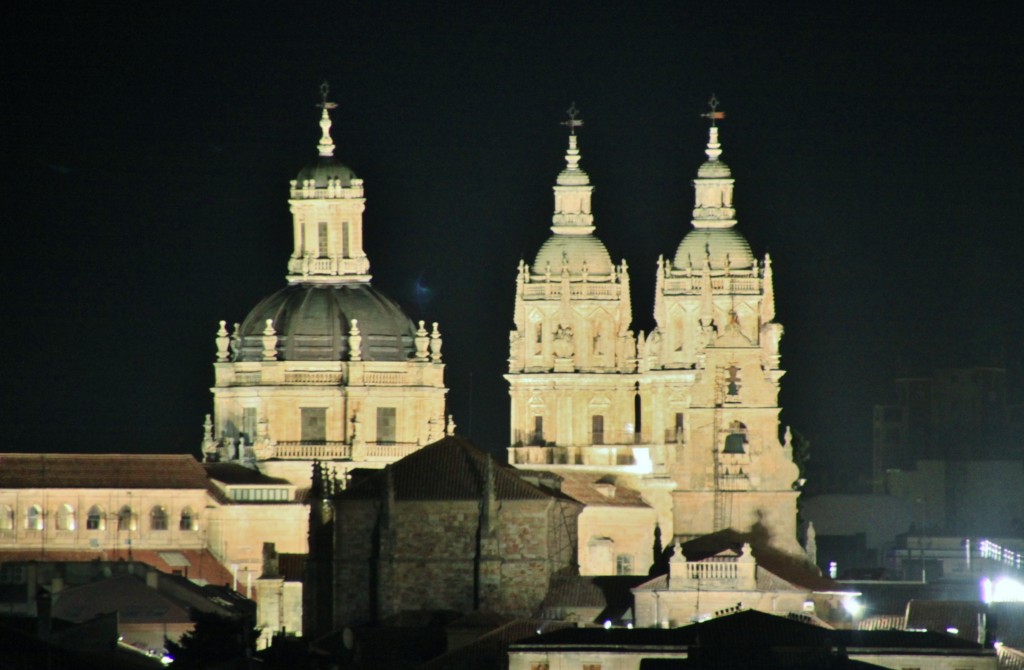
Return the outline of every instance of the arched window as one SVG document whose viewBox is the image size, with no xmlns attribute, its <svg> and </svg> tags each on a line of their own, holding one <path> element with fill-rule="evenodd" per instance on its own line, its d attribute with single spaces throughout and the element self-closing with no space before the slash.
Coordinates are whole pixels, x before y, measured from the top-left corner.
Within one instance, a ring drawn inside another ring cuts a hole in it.
<svg viewBox="0 0 1024 670">
<path fill-rule="evenodd" d="M 95 505 L 88 509 L 86 526 L 87 530 L 103 530 L 105 527 L 105 517 L 102 508 Z"/>
<path fill-rule="evenodd" d="M 13 508 L 7 505 L 0 505 L 0 530 L 13 530 L 15 521 L 14 518 L 14 512 Z"/>
<path fill-rule="evenodd" d="M 56 515 L 56 529 L 59 531 L 71 531 L 76 529 L 76 521 L 73 507 L 68 504 L 63 504 L 58 507 Z"/>
<path fill-rule="evenodd" d="M 126 505 L 121 507 L 118 513 L 118 531 L 127 531 L 134 530 L 133 514 L 130 506 Z"/>
<path fill-rule="evenodd" d="M 181 513 L 179 525 L 179 529 L 183 531 L 191 531 L 196 529 L 196 521 L 195 516 L 190 507 L 185 507 Z"/>
<path fill-rule="evenodd" d="M 156 531 L 164 531 L 168 529 L 168 517 L 165 507 L 157 505 L 152 508 L 150 514 L 151 530 Z"/>
<path fill-rule="evenodd" d="M 26 513 L 26 530 L 43 530 L 43 516 L 41 508 L 37 505 L 28 506 Z"/>
</svg>

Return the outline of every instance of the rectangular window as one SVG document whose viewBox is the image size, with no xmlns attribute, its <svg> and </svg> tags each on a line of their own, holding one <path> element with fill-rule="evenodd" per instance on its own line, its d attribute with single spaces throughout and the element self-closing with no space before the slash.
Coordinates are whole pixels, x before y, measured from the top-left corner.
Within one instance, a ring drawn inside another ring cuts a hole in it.
<svg viewBox="0 0 1024 670">
<path fill-rule="evenodd" d="M 350 258 L 350 242 L 349 238 L 350 232 L 350 226 L 348 221 L 342 221 L 342 236 L 341 240 L 342 244 L 342 258 Z"/>
<path fill-rule="evenodd" d="M 322 258 L 328 257 L 328 224 L 325 222 L 319 222 L 318 227 L 318 256 Z"/>
<path fill-rule="evenodd" d="M 300 408 L 301 414 L 301 440 L 305 443 L 324 443 L 326 440 L 326 408 L 305 408 Z"/>
<path fill-rule="evenodd" d="M 381 407 L 377 409 L 377 444 L 394 444 L 396 440 L 396 408 L 392 407 Z"/>
<path fill-rule="evenodd" d="M 242 433 L 245 438 L 245 442 L 250 445 L 254 443 L 256 434 L 257 416 L 257 409 L 254 407 L 243 407 L 242 428 Z"/>
<path fill-rule="evenodd" d="M 624 554 L 620 554 L 616 556 L 616 575 L 633 575 L 633 559 L 632 555 Z"/>
<path fill-rule="evenodd" d="M 544 445 L 544 435 L 543 416 L 534 416 L 534 421 L 533 432 L 531 436 L 530 443 L 532 445 Z"/>
<path fill-rule="evenodd" d="M 605 443 L 604 436 L 604 419 L 603 415 L 593 415 L 592 418 L 591 443 L 595 445 L 602 445 Z"/>
</svg>

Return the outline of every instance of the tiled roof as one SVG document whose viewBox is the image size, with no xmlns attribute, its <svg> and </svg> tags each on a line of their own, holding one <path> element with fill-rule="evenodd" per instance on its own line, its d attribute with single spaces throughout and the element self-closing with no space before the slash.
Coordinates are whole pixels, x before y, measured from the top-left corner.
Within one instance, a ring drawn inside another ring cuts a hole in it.
<svg viewBox="0 0 1024 670">
<path fill-rule="evenodd" d="M 184 604 L 156 589 L 148 587 L 144 579 L 134 575 L 113 576 L 93 583 L 67 588 L 57 595 L 53 608 L 54 616 L 76 622 L 82 622 L 101 614 L 117 611 L 120 622 L 126 624 L 159 623 L 179 623 L 186 624 L 190 622 L 188 607 Z"/>
<path fill-rule="evenodd" d="M 111 489 L 120 488 L 151 489 L 207 489 L 206 470 L 190 455 L 95 454 L 87 455 L 49 454 L 0 454 L 0 489 L 71 488 Z"/>
<path fill-rule="evenodd" d="M 646 507 L 651 508 L 642 498 L 640 493 L 633 489 L 617 485 L 612 481 L 604 482 L 607 476 L 600 473 L 574 472 L 558 472 L 557 477 L 561 480 L 560 484 L 561 492 L 588 506 Z M 524 476 L 529 477 L 533 472 L 524 470 Z M 602 489 L 611 491 L 612 495 L 607 495 Z"/>
<path fill-rule="evenodd" d="M 986 607 L 983 603 L 976 601 L 934 601 L 912 600 L 908 603 L 905 627 L 909 630 L 925 630 L 942 633 L 948 632 L 950 628 L 957 629 L 955 635 L 964 639 L 978 641 L 980 632 L 983 640 L 983 632 L 979 630 L 979 617 L 985 613 Z"/>
<path fill-rule="evenodd" d="M 219 585 L 232 584 L 232 574 L 207 551 L 180 549 L 174 551 L 188 562 L 187 568 L 170 565 L 161 555 L 169 552 L 140 549 L 133 549 L 131 559 L 136 562 L 146 564 L 166 573 L 172 573 L 176 570 L 185 574 L 191 580 Z M 127 566 L 128 554 L 127 549 L 103 550 L 56 550 L 48 549 L 44 552 L 37 550 L 12 549 L 0 550 L 0 563 L 20 563 L 35 562 L 48 564 L 69 563 L 79 563 L 95 565 L 99 562 L 110 562 L 120 566 Z"/>
<path fill-rule="evenodd" d="M 557 619 L 562 618 L 558 610 L 585 608 L 599 611 L 593 620 L 600 623 L 606 620 L 617 621 L 624 619 L 631 609 L 633 601 L 631 589 L 648 580 L 646 576 L 633 575 L 629 576 L 566 576 L 554 579 L 541 605 L 541 616 L 546 619 Z"/>
<path fill-rule="evenodd" d="M 278 555 L 278 569 L 281 576 L 287 581 L 298 582 L 302 582 L 307 554 L 282 553 Z"/>
<path fill-rule="evenodd" d="M 559 493 L 540 489 L 523 480 L 516 469 L 498 461 L 461 438 L 450 436 L 414 452 L 382 470 L 369 475 L 340 494 L 340 499 L 377 499 L 383 495 L 389 470 L 393 478 L 396 501 L 435 501 L 480 500 L 484 495 L 487 473 L 487 461 L 491 461 L 494 473 L 497 500 L 545 500 L 553 497 L 569 499 Z"/>
<path fill-rule="evenodd" d="M 821 575 L 816 567 L 807 560 L 788 554 L 769 545 L 765 539 L 754 533 L 741 533 L 731 529 L 721 531 L 699 537 L 682 544 L 684 555 L 691 561 L 701 560 L 728 550 L 739 553 L 744 543 L 749 542 L 752 546 L 752 552 L 758 566 L 791 584 L 815 591 L 856 591 L 857 589 L 845 588 L 833 580 Z"/>
<path fill-rule="evenodd" d="M 210 478 L 226 484 L 245 485 L 292 485 L 288 480 L 263 474 L 257 470 L 245 466 L 238 463 L 204 463 L 200 466 L 206 471 Z"/>
</svg>

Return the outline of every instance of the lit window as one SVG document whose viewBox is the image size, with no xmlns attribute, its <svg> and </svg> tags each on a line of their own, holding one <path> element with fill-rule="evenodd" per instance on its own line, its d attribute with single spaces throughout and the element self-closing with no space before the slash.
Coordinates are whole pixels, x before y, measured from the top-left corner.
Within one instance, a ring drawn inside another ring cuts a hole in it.
<svg viewBox="0 0 1024 670">
<path fill-rule="evenodd" d="M 13 530 L 15 521 L 13 508 L 7 505 L 0 505 L 0 530 Z"/>
<path fill-rule="evenodd" d="M 26 529 L 36 531 L 43 529 L 43 516 L 41 508 L 37 505 L 31 505 L 26 512 Z"/>
<path fill-rule="evenodd" d="M 105 526 L 105 518 L 102 509 L 99 507 L 94 505 L 88 510 L 86 524 L 86 530 L 102 530 Z"/>
<path fill-rule="evenodd" d="M 159 505 L 152 508 L 150 514 L 150 528 L 154 531 L 166 531 L 168 528 L 168 516 L 165 508 Z"/>
<path fill-rule="evenodd" d="M 57 509 L 56 520 L 56 529 L 60 531 L 70 531 L 75 529 L 75 520 L 73 508 L 67 504 L 63 504 Z"/>
</svg>

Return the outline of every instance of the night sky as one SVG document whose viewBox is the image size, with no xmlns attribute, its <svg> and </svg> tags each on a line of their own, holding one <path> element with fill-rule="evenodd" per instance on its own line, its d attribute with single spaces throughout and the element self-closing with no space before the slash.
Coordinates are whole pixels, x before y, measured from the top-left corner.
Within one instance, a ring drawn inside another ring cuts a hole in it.
<svg viewBox="0 0 1024 670">
<path fill-rule="evenodd" d="M 635 331 L 651 329 L 656 258 L 671 255 L 689 227 L 693 176 L 703 157 L 707 123 L 699 117 L 713 91 L 721 101 L 723 156 L 735 175 L 739 227 L 758 255 L 773 254 L 779 320 L 784 324 L 782 420 L 810 438 L 817 480 L 845 486 L 870 469 L 871 405 L 889 399 L 893 378 L 943 365 L 995 364 L 1010 367 L 1020 397 L 1024 335 L 1024 134 L 1024 31 L 1019 12 L 869 9 L 859 2 L 836 8 L 730 3 L 623 4 L 617 9 L 521 2 L 500 11 L 489 4 L 318 3 L 270 16 L 243 4 L 192 14 L 172 4 L 150 3 L 128 10 L 59 12 L 46 2 L 5 11 L 3 48 L 4 289 L 2 373 L 4 451 L 198 452 L 203 415 L 209 411 L 217 320 L 240 321 L 259 300 L 282 286 L 292 238 L 287 183 L 316 154 L 319 83 L 331 81 L 337 154 L 366 182 L 365 242 L 376 286 L 401 302 L 411 317 L 441 322 L 450 404 L 461 432 L 495 454 L 508 442 L 506 359 L 517 261 L 531 260 L 549 232 L 554 178 L 565 162 L 564 110 L 574 101 L 582 111 L 582 165 L 593 181 L 597 232 L 614 258 L 630 262 Z"/>
</svg>

